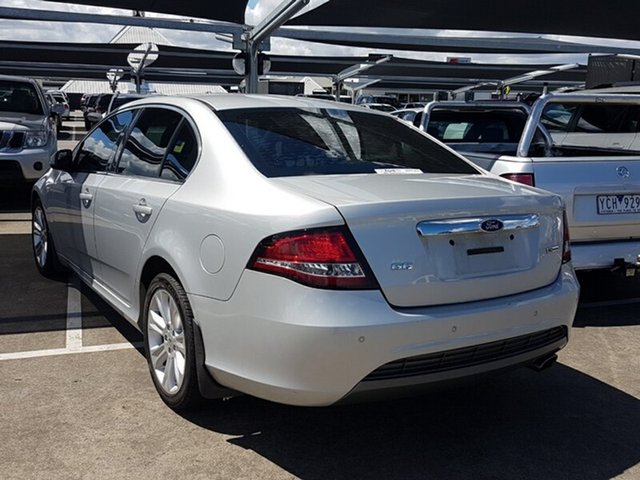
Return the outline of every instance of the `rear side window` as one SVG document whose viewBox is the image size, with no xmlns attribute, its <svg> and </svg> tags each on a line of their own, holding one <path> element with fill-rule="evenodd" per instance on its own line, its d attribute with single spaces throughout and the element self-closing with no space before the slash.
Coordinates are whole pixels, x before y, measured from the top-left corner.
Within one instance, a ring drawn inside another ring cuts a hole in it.
<svg viewBox="0 0 640 480">
<path fill-rule="evenodd" d="M 551 103 L 545 106 L 541 119 L 541 123 L 546 126 L 553 139 L 556 155 L 563 156 L 590 156 L 601 155 L 603 150 L 612 155 L 626 155 L 637 154 L 640 145 L 636 139 L 638 130 L 640 126 L 640 109 L 637 105 L 623 104 L 600 103 Z"/>
<path fill-rule="evenodd" d="M 564 104 L 550 103 L 545 109 L 541 118 L 541 122 L 549 132 L 562 132 L 567 133 L 571 132 L 588 133 L 635 133 L 638 129 L 640 118 L 639 106 L 619 104 Z"/>
<path fill-rule="evenodd" d="M 192 169 L 197 159 L 198 153 L 198 146 L 195 134 L 187 121 L 183 120 L 164 161 L 161 173 L 161 177 L 169 180 L 179 181 L 183 181 Z"/>
<path fill-rule="evenodd" d="M 159 176 L 163 159 L 182 116 L 177 112 L 172 110 L 156 108 L 145 108 L 136 121 L 128 137 L 117 167 L 117 172 L 125 175 L 155 177 Z"/>
<path fill-rule="evenodd" d="M 582 108 L 576 124 L 574 131 L 578 132 L 595 133 L 629 133 L 637 131 L 638 121 L 638 116 L 637 107 L 628 105 L 586 105 Z"/>
<path fill-rule="evenodd" d="M 400 169 L 410 169 L 427 173 L 447 173 L 474 174 L 479 173 L 471 165 L 440 146 L 425 136 L 391 117 L 372 113 L 332 109 L 262 108 L 219 111 L 217 114 L 248 157 L 260 172 L 269 177 L 334 174 L 385 173 Z"/>
<path fill-rule="evenodd" d="M 550 133 L 563 132 L 569 132 L 571 121 L 578 107 L 577 105 L 551 103 L 545 108 L 540 121 Z"/>
<path fill-rule="evenodd" d="M 122 112 L 107 119 L 98 126 L 84 141 L 80 146 L 75 159 L 78 170 L 86 172 L 99 172 L 106 171 L 126 128 L 133 118 L 133 114 L 130 110 L 126 112 Z"/>
</svg>

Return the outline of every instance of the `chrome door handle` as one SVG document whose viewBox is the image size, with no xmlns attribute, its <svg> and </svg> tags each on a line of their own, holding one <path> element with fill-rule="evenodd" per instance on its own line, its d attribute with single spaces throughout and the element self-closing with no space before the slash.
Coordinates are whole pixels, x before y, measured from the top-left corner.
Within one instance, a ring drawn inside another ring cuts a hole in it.
<svg viewBox="0 0 640 480">
<path fill-rule="evenodd" d="M 91 204 L 93 198 L 93 194 L 91 194 L 88 190 L 80 193 L 79 196 L 83 205 L 85 208 L 89 208 Z"/>
<path fill-rule="evenodd" d="M 141 199 L 139 203 L 132 206 L 133 210 L 135 213 L 138 220 L 143 223 L 146 222 L 152 213 L 153 209 L 147 205 L 145 199 Z"/>
</svg>

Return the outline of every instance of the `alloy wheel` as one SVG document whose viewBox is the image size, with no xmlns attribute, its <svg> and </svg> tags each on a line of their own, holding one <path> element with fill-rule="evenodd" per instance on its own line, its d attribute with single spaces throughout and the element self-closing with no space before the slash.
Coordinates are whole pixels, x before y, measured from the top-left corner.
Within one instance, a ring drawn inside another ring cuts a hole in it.
<svg viewBox="0 0 640 480">
<path fill-rule="evenodd" d="M 48 232 L 47 225 L 43 209 L 39 206 L 37 206 L 34 211 L 32 223 L 32 234 L 33 246 L 36 259 L 40 268 L 45 268 L 48 255 Z"/>
<path fill-rule="evenodd" d="M 172 295 L 166 289 L 160 288 L 154 292 L 149 305 L 147 320 L 147 330 L 148 346 L 153 373 L 156 377 L 157 383 L 167 394 L 177 394 L 184 380 L 186 364 L 186 352 L 184 326 L 178 305 Z"/>
</svg>

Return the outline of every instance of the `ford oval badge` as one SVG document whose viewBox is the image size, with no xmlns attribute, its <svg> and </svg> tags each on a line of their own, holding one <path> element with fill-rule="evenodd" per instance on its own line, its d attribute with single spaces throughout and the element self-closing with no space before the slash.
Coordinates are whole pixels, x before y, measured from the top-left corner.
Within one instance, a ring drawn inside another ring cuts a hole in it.
<svg viewBox="0 0 640 480">
<path fill-rule="evenodd" d="M 483 221 L 480 225 L 481 230 L 482 230 L 486 232 L 496 232 L 501 230 L 505 227 L 504 226 L 503 222 L 497 219 L 488 219 Z"/>
</svg>

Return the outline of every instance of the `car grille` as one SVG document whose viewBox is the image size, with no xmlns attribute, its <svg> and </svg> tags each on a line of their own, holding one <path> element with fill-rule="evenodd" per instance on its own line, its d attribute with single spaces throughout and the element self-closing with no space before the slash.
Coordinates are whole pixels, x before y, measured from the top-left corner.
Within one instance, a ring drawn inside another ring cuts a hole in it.
<svg viewBox="0 0 640 480">
<path fill-rule="evenodd" d="M 394 361 L 381 366 L 362 380 L 364 381 L 373 381 L 429 374 L 469 367 L 501 360 L 540 349 L 567 338 L 567 327 L 554 327 L 556 328 L 499 341 L 441 352 L 406 358 Z"/>
<path fill-rule="evenodd" d="M 0 130 L 0 150 L 12 149 L 13 150 L 22 148 L 24 140 L 24 132 L 20 131 Z"/>
</svg>

